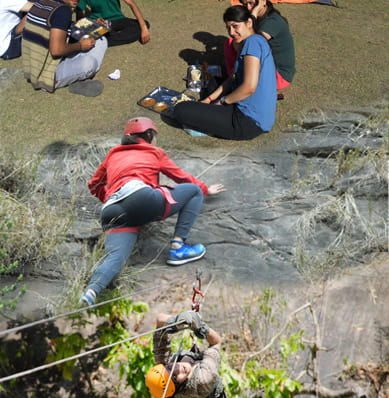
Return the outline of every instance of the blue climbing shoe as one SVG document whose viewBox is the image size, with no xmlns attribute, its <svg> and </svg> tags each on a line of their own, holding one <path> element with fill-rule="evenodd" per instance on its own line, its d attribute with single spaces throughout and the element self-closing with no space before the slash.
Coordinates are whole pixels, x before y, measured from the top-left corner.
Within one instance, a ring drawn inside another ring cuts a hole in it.
<svg viewBox="0 0 389 398">
<path fill-rule="evenodd" d="M 80 305 L 89 306 L 91 306 L 95 304 L 96 300 L 96 294 L 93 289 L 88 289 L 86 293 L 82 295 L 82 296 L 79 301 Z"/>
<path fill-rule="evenodd" d="M 169 257 L 166 262 L 169 265 L 181 265 L 193 261 L 200 259 L 205 255 L 206 249 L 202 244 L 198 244 L 194 246 L 191 246 L 183 244 L 180 248 L 176 249 L 169 249 Z"/>
</svg>

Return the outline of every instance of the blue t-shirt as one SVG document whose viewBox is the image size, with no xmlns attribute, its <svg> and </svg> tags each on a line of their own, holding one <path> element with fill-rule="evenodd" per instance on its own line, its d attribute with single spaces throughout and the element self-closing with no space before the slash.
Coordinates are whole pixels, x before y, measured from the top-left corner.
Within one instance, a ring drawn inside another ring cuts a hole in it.
<svg viewBox="0 0 389 398">
<path fill-rule="evenodd" d="M 263 36 L 255 34 L 245 39 L 242 49 L 236 60 L 233 75 L 233 90 L 243 83 L 243 76 L 244 66 L 243 64 L 244 56 L 248 55 L 257 57 L 260 61 L 259 77 L 257 87 L 255 91 L 252 95 L 237 103 L 238 109 L 247 116 L 253 119 L 258 126 L 264 131 L 269 131 L 273 126 L 275 119 L 276 103 L 277 99 L 276 82 L 276 70 L 271 50 L 267 41 Z"/>
</svg>

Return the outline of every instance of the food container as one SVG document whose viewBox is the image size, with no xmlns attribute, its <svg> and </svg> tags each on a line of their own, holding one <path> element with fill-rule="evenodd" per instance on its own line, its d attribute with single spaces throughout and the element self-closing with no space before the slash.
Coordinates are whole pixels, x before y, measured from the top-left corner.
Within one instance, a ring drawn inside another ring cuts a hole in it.
<svg viewBox="0 0 389 398">
<path fill-rule="evenodd" d="M 137 103 L 140 106 L 151 111 L 171 117 L 175 105 L 182 97 L 185 91 L 184 92 L 180 92 L 164 87 L 158 86 L 153 90 L 139 100 Z M 194 101 L 196 99 L 192 97 L 186 97 L 189 99 Z"/>
<path fill-rule="evenodd" d="M 83 18 L 71 24 L 70 30 L 70 34 L 73 39 L 78 40 L 88 38 L 92 38 L 97 39 L 111 30 L 109 27 L 103 26 L 95 21 L 88 18 Z"/>
<path fill-rule="evenodd" d="M 203 84 L 203 74 L 202 69 L 198 66 L 194 65 L 190 65 L 187 69 L 187 88 L 194 92 L 200 92 L 201 89 Z"/>
</svg>

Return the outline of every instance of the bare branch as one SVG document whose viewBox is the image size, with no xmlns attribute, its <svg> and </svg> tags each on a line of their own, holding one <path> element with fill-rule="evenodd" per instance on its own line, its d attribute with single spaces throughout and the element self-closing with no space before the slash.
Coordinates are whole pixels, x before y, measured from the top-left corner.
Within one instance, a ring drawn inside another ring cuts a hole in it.
<svg viewBox="0 0 389 398">
<path fill-rule="evenodd" d="M 352 388 L 348 389 L 336 390 L 329 389 L 320 385 L 316 383 L 303 383 L 300 391 L 296 391 L 293 395 L 314 395 L 320 398 L 338 398 L 359 397 L 363 395 L 362 392 Z"/>
<path fill-rule="evenodd" d="M 242 366 L 242 370 L 244 368 L 247 361 L 248 360 L 252 358 L 261 354 L 270 348 L 274 343 L 282 334 L 288 326 L 290 323 L 292 318 L 299 312 L 300 312 L 308 307 L 311 308 L 311 303 L 307 303 L 295 310 L 291 313 L 289 314 L 286 322 L 278 333 L 275 335 L 273 337 L 267 345 L 260 350 L 252 353 L 247 357 Z"/>
</svg>

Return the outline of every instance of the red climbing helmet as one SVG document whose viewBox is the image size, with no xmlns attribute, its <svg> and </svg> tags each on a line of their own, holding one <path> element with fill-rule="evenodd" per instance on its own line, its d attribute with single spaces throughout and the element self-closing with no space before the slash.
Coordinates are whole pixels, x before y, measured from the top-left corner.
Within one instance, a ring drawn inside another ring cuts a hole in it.
<svg viewBox="0 0 389 398">
<path fill-rule="evenodd" d="M 129 135 L 138 133 L 142 133 L 150 129 L 154 130 L 157 134 L 158 132 L 157 128 L 154 122 L 150 119 L 146 117 L 137 117 L 135 118 L 129 119 L 126 124 L 123 135 Z"/>
<path fill-rule="evenodd" d="M 173 381 L 171 379 L 168 385 L 167 384 L 169 377 L 169 373 L 163 364 L 158 364 L 150 369 L 147 373 L 145 379 L 146 385 L 151 395 L 157 398 L 162 398 L 166 388 L 165 397 L 172 397 L 174 394 L 176 389 Z"/>
</svg>

